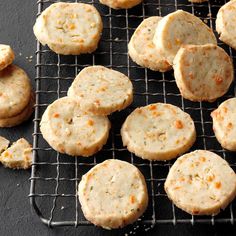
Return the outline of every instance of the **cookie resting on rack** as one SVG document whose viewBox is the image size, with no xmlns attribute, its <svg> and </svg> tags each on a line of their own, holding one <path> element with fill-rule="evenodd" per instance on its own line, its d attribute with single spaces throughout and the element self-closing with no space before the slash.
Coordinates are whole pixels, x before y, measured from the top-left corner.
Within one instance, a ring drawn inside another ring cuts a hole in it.
<svg viewBox="0 0 236 236">
<path fill-rule="evenodd" d="M 148 203 L 148 197 L 147 188 L 144 177 L 140 171 L 133 165 L 127 162 L 113 159 L 110 159 L 98 164 L 85 174 L 79 184 L 78 191 L 79 199 L 85 218 L 93 223 L 106 229 L 114 229 L 123 227 L 134 222 L 143 214 L 147 207 Z"/>
<path fill-rule="evenodd" d="M 135 154 L 135 155 L 144 159 L 153 160 L 167 160 L 172 159 L 189 150 L 194 143 L 196 138 L 196 133 L 194 123 L 189 114 L 185 113 L 179 108 L 170 104 L 156 103 L 135 109 L 126 119 L 122 126 L 121 133 L 123 144 L 131 152 Z"/>
<path fill-rule="evenodd" d="M 27 169 L 31 167 L 32 161 L 32 148 L 28 141 L 23 138 L 21 138 L 14 143 L 6 150 L 1 154 L 0 158 L 0 162 L 6 167 L 14 169 Z"/>
<path fill-rule="evenodd" d="M 133 7 L 141 3 L 143 1 L 141 0 L 99 0 L 100 2 L 101 3 L 111 8 L 116 9 L 128 9 Z"/>
<path fill-rule="evenodd" d="M 222 48 L 212 44 L 207 44 L 203 45 L 188 45 L 181 47 L 176 56 L 174 60 L 174 74 L 177 85 L 183 97 L 192 101 L 204 101 L 213 102 L 218 98 L 224 95 L 228 90 L 233 80 L 234 76 L 234 72 L 233 65 L 232 61 L 230 57 Z"/>
<path fill-rule="evenodd" d="M 168 62 L 172 65 L 175 56 L 179 49 L 183 45 L 190 44 L 201 45 L 209 43 L 217 44 L 216 38 L 211 28 L 210 28 L 199 18 L 189 13 L 182 10 L 178 10 L 169 14 L 161 19 L 157 26 L 153 41 L 157 49 L 161 51 L 165 57 Z"/>
<path fill-rule="evenodd" d="M 232 0 L 222 6 L 218 12 L 216 20 L 216 30 L 219 34 L 220 35 L 219 39 L 233 48 L 236 49 L 236 29 L 235 25 L 236 19 L 236 0 Z"/>
<path fill-rule="evenodd" d="M 80 103 L 76 100 L 72 98 L 68 97 L 64 97 L 55 101 L 47 107 L 42 117 L 40 125 L 40 129 L 44 138 L 49 144 L 52 148 L 61 153 L 65 153 L 69 155 L 76 156 L 83 156 L 87 157 L 92 155 L 99 151 L 106 142 L 109 136 L 110 122 L 106 116 L 98 116 L 87 113 L 81 110 Z"/>
<path fill-rule="evenodd" d="M 59 2 L 50 5 L 47 9 L 45 9 L 42 13 L 37 19 L 33 29 L 36 37 L 43 45 L 47 45 L 53 51 L 59 54 L 68 55 L 78 55 L 84 53 L 90 53 L 96 50 L 98 43 L 100 39 L 103 26 L 101 17 L 99 13 L 94 6 L 89 4 L 79 3 L 67 3 Z"/>
<path fill-rule="evenodd" d="M 176 206 L 190 214 L 195 215 L 215 215 L 219 213 L 221 209 L 225 209 L 228 205 L 236 196 L 236 175 L 234 171 L 224 159 L 212 152 L 204 150 L 197 150 L 195 151 L 184 155 L 178 158 L 171 168 L 165 182 L 164 187 L 168 197 Z"/>
<path fill-rule="evenodd" d="M 0 71 L 7 67 L 8 65 L 12 64 L 13 60 L 14 60 L 15 56 L 13 51 L 9 45 L 0 44 Z"/>
<path fill-rule="evenodd" d="M 91 66 L 83 69 L 76 77 L 68 91 L 68 96 L 76 99 L 79 101 L 81 109 L 85 111 L 90 112 L 97 115 L 108 115 L 115 111 L 119 111 L 125 108 L 132 103 L 133 99 L 133 87 L 131 82 L 129 78 L 123 74 L 117 71 L 101 66 Z"/>
<path fill-rule="evenodd" d="M 153 37 L 157 26 L 159 21 L 161 20 L 161 17 L 155 16 L 146 19 L 142 21 L 142 22 L 135 31 L 131 38 L 131 39 L 128 45 L 128 51 L 129 55 L 132 59 L 135 62 L 139 65 L 150 69 L 154 71 L 158 71 L 163 72 L 170 70 L 171 68 L 170 64 L 166 61 L 161 52 L 157 49 L 156 48 L 153 42 Z"/>
<path fill-rule="evenodd" d="M 231 151 L 236 151 L 236 98 L 231 98 L 221 103 L 219 107 L 211 113 L 211 116 L 213 120 L 213 129 L 216 137 L 222 147 Z"/>
</svg>

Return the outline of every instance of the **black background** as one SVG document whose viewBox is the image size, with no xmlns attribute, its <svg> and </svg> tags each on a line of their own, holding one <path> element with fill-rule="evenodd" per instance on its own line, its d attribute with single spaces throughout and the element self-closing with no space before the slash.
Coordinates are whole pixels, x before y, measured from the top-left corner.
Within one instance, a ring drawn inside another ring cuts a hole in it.
<svg viewBox="0 0 236 236">
<path fill-rule="evenodd" d="M 77 228 L 69 227 L 51 229 L 41 223 L 38 217 L 31 210 L 28 197 L 29 189 L 29 183 L 30 171 L 16 171 L 4 168 L 0 165 L 0 235 L 76 235 L 118 235 L 117 231 L 106 231 L 99 228 L 82 226 Z M 8 44 L 12 46 L 16 55 L 15 63 L 25 69 L 34 84 L 35 70 L 35 58 L 34 54 L 36 47 L 36 42 L 32 31 L 32 27 L 34 23 L 37 9 L 36 0 L 0 0 L 0 43 Z M 236 227 L 229 224 L 221 224 L 216 226 L 204 225 L 198 225 L 194 226 L 188 225 L 181 225 L 174 226 L 170 225 L 158 225 L 152 230 L 146 233 L 146 235 L 232 235 L 236 235 Z M 12 141 L 14 141 L 21 137 L 26 137 L 32 144 L 32 139 L 33 123 L 30 121 L 25 124 L 15 128 L 7 129 L 0 129 L 0 135 L 4 136 Z M 32 63 L 26 58 L 33 56 Z"/>
</svg>

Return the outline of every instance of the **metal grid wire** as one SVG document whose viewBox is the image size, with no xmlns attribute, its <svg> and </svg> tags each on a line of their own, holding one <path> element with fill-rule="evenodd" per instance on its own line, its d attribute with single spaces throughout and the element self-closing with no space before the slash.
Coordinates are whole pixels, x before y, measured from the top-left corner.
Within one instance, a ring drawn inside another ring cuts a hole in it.
<svg viewBox="0 0 236 236">
<path fill-rule="evenodd" d="M 95 1 L 80 1 L 95 5 L 102 15 L 104 26 L 102 38 L 98 50 L 91 55 L 71 56 L 64 56 L 58 55 L 38 43 L 36 54 L 37 58 L 36 69 L 36 106 L 33 137 L 34 143 L 34 158 L 32 168 L 30 196 L 31 204 L 43 222 L 50 226 L 77 225 L 92 225 L 83 216 L 76 193 L 78 184 L 82 175 L 95 165 L 109 158 L 115 158 L 128 161 L 137 166 L 144 175 L 147 183 L 149 195 L 149 206 L 143 217 L 135 224 L 142 225 L 152 225 L 158 223 L 209 223 L 213 225 L 217 222 L 234 224 L 236 220 L 236 211 L 235 202 L 217 216 L 192 216 L 176 208 L 168 199 L 164 191 L 163 185 L 170 167 L 174 161 L 160 162 L 151 162 L 143 160 L 130 153 L 122 145 L 120 134 L 120 128 L 126 117 L 134 108 L 156 102 L 170 103 L 178 106 L 191 115 L 194 120 L 197 131 L 197 140 L 191 151 L 197 149 L 205 149 L 213 151 L 225 158 L 234 170 L 236 165 L 234 154 L 223 150 L 215 138 L 212 128 L 212 121 L 209 114 L 223 101 L 236 95 L 236 84 L 232 85 L 227 95 L 213 103 L 198 102 L 191 102 L 182 98 L 175 83 L 173 72 L 159 73 L 142 68 L 132 62 L 127 53 L 127 44 L 134 31 L 144 18 L 155 15 L 163 16 L 178 9 L 182 9 L 192 13 L 204 20 L 211 28 L 215 29 L 215 18 L 219 9 L 226 1 L 215 0 L 200 4 L 193 4 L 183 0 L 170 1 L 166 0 L 146 0 L 140 5 L 129 10 L 113 10 Z M 110 116 L 112 128 L 108 142 L 100 152 L 92 157 L 86 158 L 74 158 L 55 152 L 43 139 L 39 129 L 40 118 L 48 105 L 58 98 L 65 96 L 67 91 L 73 80 L 80 70 L 89 65 L 102 65 L 122 72 L 130 77 L 134 86 L 134 102 L 128 109 Z M 43 0 L 37 0 L 38 14 L 55 1 Z M 236 52 L 219 41 L 219 45 L 225 49 L 235 61 Z"/>
</svg>

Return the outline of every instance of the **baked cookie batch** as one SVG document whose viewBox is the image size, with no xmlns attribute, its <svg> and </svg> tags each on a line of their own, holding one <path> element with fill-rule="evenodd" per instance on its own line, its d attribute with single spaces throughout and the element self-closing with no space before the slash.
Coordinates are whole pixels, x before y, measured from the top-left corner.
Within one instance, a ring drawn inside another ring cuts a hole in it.
<svg viewBox="0 0 236 236">
<path fill-rule="evenodd" d="M 124 145 L 131 152 L 142 159 L 163 161 L 173 159 L 181 155 L 170 169 L 169 173 L 165 182 L 165 190 L 168 196 L 176 206 L 193 215 L 216 215 L 230 203 L 236 195 L 236 175 L 228 163 L 219 156 L 207 150 L 198 150 L 185 154 L 192 146 L 196 139 L 196 129 L 191 116 L 174 105 L 161 103 L 154 103 L 143 107 L 136 108 L 126 119 L 121 129 L 121 137 Z M 228 90 L 234 78 L 234 72 L 232 60 L 229 56 L 221 47 L 217 46 L 217 40 L 212 30 L 196 16 L 182 10 L 178 10 L 163 17 L 155 16 L 145 19 L 138 27 L 132 36 L 128 45 L 128 52 L 132 60 L 141 66 L 156 71 L 164 72 L 173 68 L 176 82 L 182 96 L 187 99 L 196 102 L 206 101 L 211 102 L 224 95 Z M 107 141 L 111 124 L 107 116 L 114 112 L 124 109 L 133 102 L 133 88 L 131 80 L 120 72 L 100 66 L 90 66 L 82 69 L 69 88 L 67 96 L 57 100 L 48 106 L 43 115 L 40 126 L 43 137 L 56 151 L 74 156 L 91 156 L 100 150 Z M 148 197 L 147 188 L 144 177 L 136 167 L 126 162 L 112 159 L 97 165 L 83 176 L 78 188 L 78 195 L 84 215 L 90 222 L 107 229 L 118 228 L 134 222 L 143 214 L 148 204 Z M 88 4 L 76 3 L 55 3 L 46 9 L 37 19 L 34 28 L 35 35 L 41 43 L 57 53 L 65 55 L 76 55 L 93 52 L 98 46 L 103 27 L 101 18 L 96 8 Z M 225 149 L 236 151 L 236 97 L 223 102 L 211 115 L 213 120 L 213 128 L 217 139 Z M 236 33 L 234 23 L 236 19 L 236 0 L 233 0 L 222 7 L 217 15 L 216 29 L 220 35 L 220 39 L 236 49 Z M 142 0 L 100 0 L 101 3 L 115 9 L 130 8 L 140 3 Z M 21 96 L 21 90 L 16 86 L 19 91 L 19 100 L 22 107 L 27 105 L 27 98 Z M 3 115 L 14 116 L 14 111 L 6 107 Z M 203 2 L 203 0 L 193 0 L 191 2 Z M 29 88 L 27 96 L 31 97 Z M 21 108 L 16 105 L 19 113 Z"/>
</svg>

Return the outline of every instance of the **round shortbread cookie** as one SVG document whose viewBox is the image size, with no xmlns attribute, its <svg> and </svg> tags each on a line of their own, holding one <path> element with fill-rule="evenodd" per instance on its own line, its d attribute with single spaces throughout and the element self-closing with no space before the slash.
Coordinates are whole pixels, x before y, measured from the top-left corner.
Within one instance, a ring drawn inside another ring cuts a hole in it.
<svg viewBox="0 0 236 236">
<path fill-rule="evenodd" d="M 42 134 L 44 138 L 56 151 L 70 155 L 75 156 L 90 156 L 94 154 L 99 151 L 106 142 L 109 135 L 110 123 L 107 117 L 103 116 L 98 116 L 92 115 L 82 111 L 78 101 L 72 98 L 68 97 L 64 97 L 55 101 L 49 105 L 43 115 L 41 120 L 40 127 Z"/>
<path fill-rule="evenodd" d="M 161 51 L 169 63 L 172 64 L 175 56 L 179 49 L 183 45 L 190 44 L 201 45 L 209 43 L 217 44 L 217 41 L 213 32 L 205 23 L 203 23 L 201 19 L 189 13 L 182 10 L 178 10 L 169 14 L 161 19 L 157 26 L 153 41 L 157 49 Z"/>
<path fill-rule="evenodd" d="M 215 135 L 217 139 L 224 148 L 232 151 L 236 151 L 236 98 L 231 98 L 221 103 L 219 107 L 211 113 L 211 116 L 213 120 L 213 128 Z"/>
<path fill-rule="evenodd" d="M 215 45 L 211 44 L 206 44 L 204 45 L 188 45 L 181 47 L 176 56 L 174 60 L 174 73 L 177 85 L 183 97 L 192 101 L 205 101 L 212 102 L 218 98 L 224 95 L 228 90 L 233 80 L 234 76 L 233 64 L 228 54 L 221 48 Z"/>
<path fill-rule="evenodd" d="M 28 120 L 31 116 L 34 110 L 35 99 L 35 95 L 32 91 L 30 101 L 24 109 L 18 114 L 14 116 L 6 118 L 0 119 L 0 127 L 11 127 L 16 126 Z"/>
<path fill-rule="evenodd" d="M 10 143 L 10 141 L 5 138 L 1 136 L 0 137 L 0 154 L 7 149 Z"/>
<path fill-rule="evenodd" d="M 27 75 L 24 70 L 23 70 L 17 66 L 13 65 L 11 65 L 4 69 L 5 70 L 0 71 L 0 119 L 7 118 L 14 116 L 20 113 L 26 107 L 30 100 L 31 92 L 31 86 L 30 81 Z"/>
<path fill-rule="evenodd" d="M 100 66 L 91 66 L 83 69 L 77 76 L 68 91 L 68 96 L 75 98 L 79 100 L 81 109 L 92 113 L 98 115 L 107 115 L 113 112 L 122 110 L 132 103 L 133 99 L 133 87 L 131 82 L 129 78 L 123 74 L 117 71 Z"/>
<path fill-rule="evenodd" d="M 141 3 L 143 1 L 141 0 L 99 0 L 100 2 L 101 3 L 111 8 L 116 9 L 128 9 L 133 7 Z"/>
<path fill-rule="evenodd" d="M 15 56 L 13 51 L 9 45 L 0 44 L 0 71 L 7 67 L 8 65 L 12 64 L 13 60 L 14 60 Z"/>
<path fill-rule="evenodd" d="M 224 159 L 212 152 L 203 150 L 196 150 L 196 151 L 186 154 L 178 158 L 170 170 L 165 182 L 164 188 L 168 196 L 176 206 L 190 214 L 195 215 L 215 215 L 219 213 L 221 209 L 225 209 L 229 203 L 233 200 L 236 195 L 236 175 L 233 170 Z"/>
<path fill-rule="evenodd" d="M 128 52 L 133 61 L 137 63 L 138 65 L 149 68 L 151 70 L 164 72 L 170 70 L 171 68 L 170 64 L 167 62 L 159 50 L 158 51 L 153 43 L 153 40 L 154 34 L 158 23 L 161 19 L 161 17 L 155 16 L 146 19 L 141 23 L 135 31 L 131 38 L 131 39 L 128 45 Z"/>
<path fill-rule="evenodd" d="M 216 30 L 219 34 L 220 35 L 219 39 L 227 44 L 233 48 L 236 49 L 236 29 L 235 25 L 236 19 L 236 0 L 232 0 L 222 6 L 218 12 L 216 20 Z"/>
<path fill-rule="evenodd" d="M 179 108 L 170 104 L 156 103 L 147 106 L 135 109 L 127 118 L 122 127 L 121 133 L 123 144 L 131 152 L 144 159 L 155 160 L 167 160 L 172 159 L 189 150 L 195 141 L 196 137 L 196 133 L 194 123 L 189 114 L 185 113 Z"/>
<path fill-rule="evenodd" d="M 79 200 L 85 217 L 94 224 L 107 229 L 120 228 L 132 223 L 138 219 L 143 214 L 147 207 L 148 203 L 148 195 L 145 180 L 141 172 L 133 165 L 127 162 L 118 160 L 111 159 L 105 161 L 102 163 L 97 165 L 84 175 L 83 176 L 78 189 Z"/>
<path fill-rule="evenodd" d="M 59 54 L 68 55 L 78 55 L 84 53 L 90 53 L 97 49 L 98 43 L 100 39 L 103 26 L 101 17 L 99 13 L 94 6 L 89 4 L 79 3 L 67 3 L 59 2 L 51 5 L 38 17 L 34 26 L 34 33 L 37 38 L 43 45 L 47 44 L 50 49 L 55 52 Z"/>
</svg>

